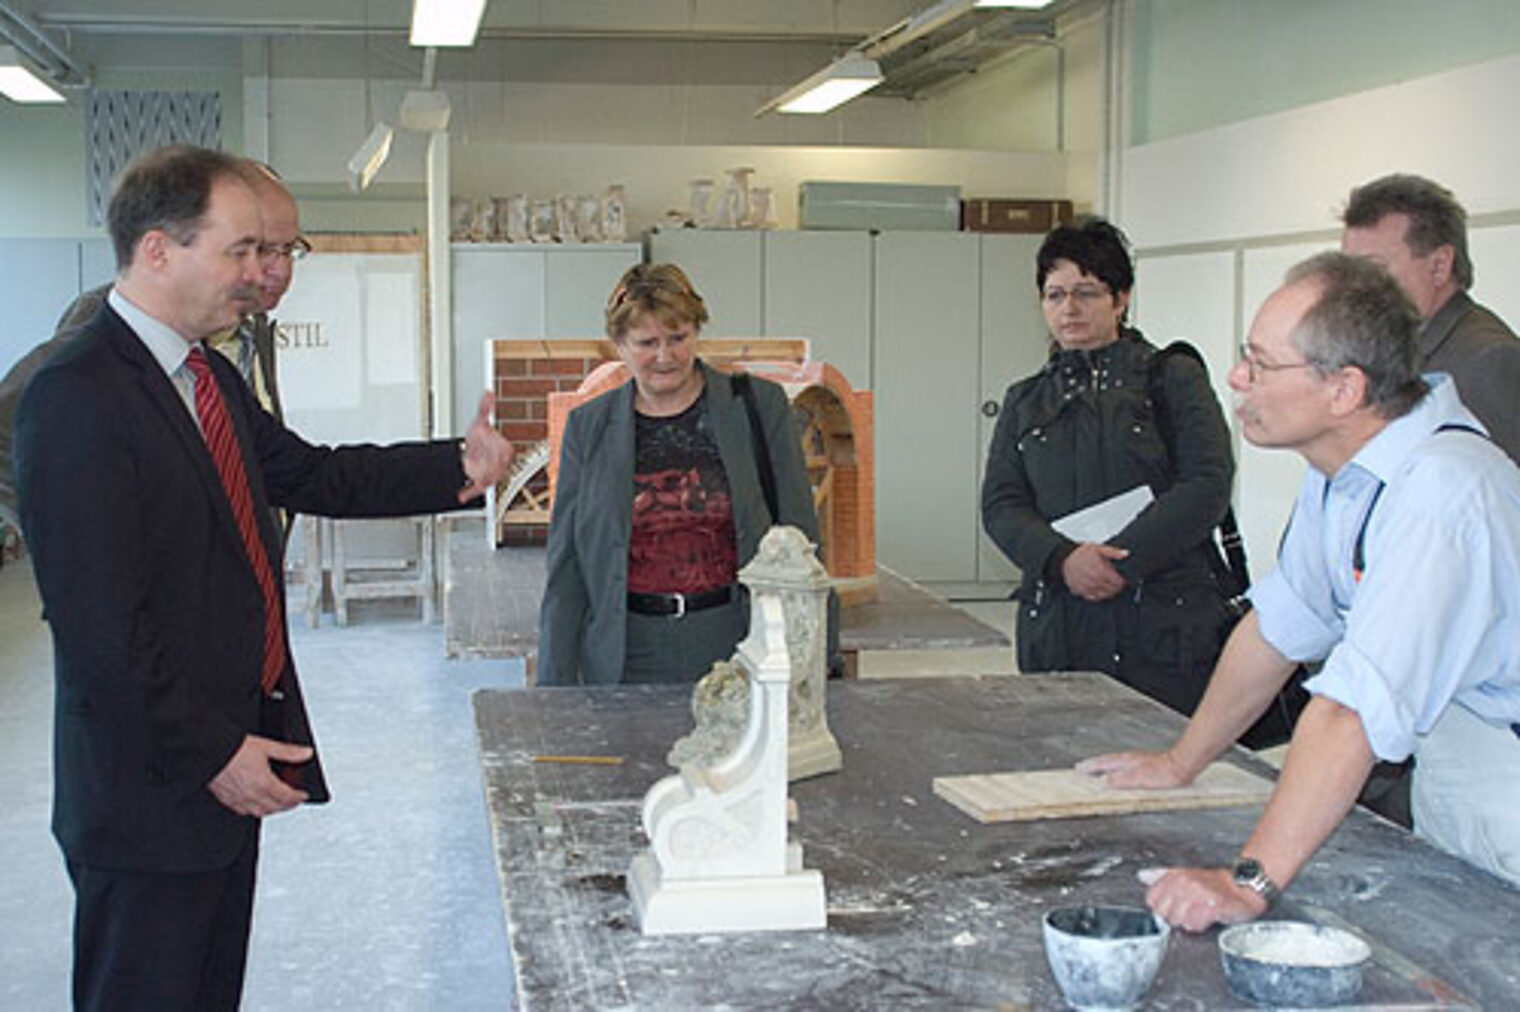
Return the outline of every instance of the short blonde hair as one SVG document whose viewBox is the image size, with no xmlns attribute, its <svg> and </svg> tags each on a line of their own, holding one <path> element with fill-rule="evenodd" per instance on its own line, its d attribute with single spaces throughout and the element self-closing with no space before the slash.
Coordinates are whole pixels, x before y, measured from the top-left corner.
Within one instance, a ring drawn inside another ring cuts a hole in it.
<svg viewBox="0 0 1520 1012">
<path fill-rule="evenodd" d="M 698 330 L 710 319 L 704 300 L 696 291 L 684 271 L 673 263 L 635 265 L 628 269 L 620 279 L 609 297 L 605 312 L 606 333 L 614 342 L 621 343 L 630 329 L 644 319 L 651 317 L 670 327 L 691 323 Z"/>
</svg>

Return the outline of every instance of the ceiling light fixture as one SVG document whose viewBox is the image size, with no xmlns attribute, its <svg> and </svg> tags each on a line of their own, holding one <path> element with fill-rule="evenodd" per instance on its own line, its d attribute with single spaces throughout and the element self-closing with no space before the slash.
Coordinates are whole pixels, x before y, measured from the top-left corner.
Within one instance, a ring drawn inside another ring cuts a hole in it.
<svg viewBox="0 0 1520 1012">
<path fill-rule="evenodd" d="M 382 121 L 376 124 L 366 139 L 348 160 L 347 167 L 351 175 L 350 181 L 351 187 L 355 192 L 361 192 L 366 189 L 384 164 L 389 155 L 395 130 L 388 124 Z"/>
<path fill-rule="evenodd" d="M 884 79 L 878 62 L 851 51 L 755 111 L 757 117 L 773 111 L 797 114 L 818 114 L 827 112 L 880 84 Z"/>
<path fill-rule="evenodd" d="M 487 0 L 414 0 L 410 39 L 410 44 L 415 47 L 468 47 L 474 45 Z"/>
<path fill-rule="evenodd" d="M 12 46 L 0 46 L 0 93 L 18 103 L 62 103 L 67 99 L 50 84 L 43 73 L 38 70 Z"/>
</svg>

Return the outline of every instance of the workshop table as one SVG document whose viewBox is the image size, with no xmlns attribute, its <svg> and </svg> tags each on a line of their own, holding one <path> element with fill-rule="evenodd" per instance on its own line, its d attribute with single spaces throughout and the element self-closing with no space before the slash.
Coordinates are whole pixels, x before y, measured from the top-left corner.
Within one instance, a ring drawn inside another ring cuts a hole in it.
<svg viewBox="0 0 1520 1012">
<path fill-rule="evenodd" d="M 981 825 L 932 794 L 933 777 L 1068 766 L 1084 756 L 1121 748 L 1165 746 L 1181 730 L 1183 719 L 1105 677 L 1077 674 L 829 683 L 829 721 L 844 754 L 844 770 L 791 785 L 805 866 L 823 872 L 829 901 L 826 931 L 643 937 L 624 883 L 630 859 L 646 845 L 639 819 L 647 787 L 672 772 L 663 759 L 672 742 L 690 729 L 689 686 L 483 691 L 474 698 L 484 774 L 520 1002 L 527 1009 L 856 1008 L 1062 1008 L 1062 1002 L 1043 955 L 1040 917 L 1056 906 L 1093 903 L 1144 904 L 1136 870 L 1153 865 L 1229 863 L 1259 815 L 1260 806 Z M 1439 851 L 1392 824 L 1357 810 L 1296 879 L 1273 916 L 1349 926 L 1375 946 L 1360 1001 L 1385 1008 L 1520 1007 L 1520 890 Z M 1147 1009 L 1238 1008 L 1221 976 L 1214 930 L 1197 936 L 1175 932 Z M 620 766 L 534 762 L 537 755 L 617 755 Z M 1242 750 L 1228 760 L 1265 776 L 1272 770 Z"/>
<path fill-rule="evenodd" d="M 446 655 L 453 657 L 527 657 L 536 653 L 539 610 L 545 578 L 545 548 L 532 546 L 503 548 L 492 552 L 485 544 L 476 517 L 447 518 L 443 543 L 443 603 Z M 936 652 L 958 666 L 967 663 L 956 651 L 993 651 L 1010 671 L 1013 659 L 1006 632 L 992 627 L 884 566 L 878 566 L 877 594 L 873 600 L 847 606 L 841 609 L 840 646 L 848 660 L 862 654 L 868 674 L 872 658 L 902 652 L 911 653 L 914 662 L 929 667 Z"/>
</svg>

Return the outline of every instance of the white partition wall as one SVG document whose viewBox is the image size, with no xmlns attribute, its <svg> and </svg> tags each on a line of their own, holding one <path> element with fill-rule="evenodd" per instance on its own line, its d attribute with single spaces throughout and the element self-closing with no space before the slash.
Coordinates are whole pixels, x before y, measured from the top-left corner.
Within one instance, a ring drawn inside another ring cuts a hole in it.
<svg viewBox="0 0 1520 1012">
<path fill-rule="evenodd" d="M 1513 121 L 1513 97 L 1520 92 L 1520 57 L 1507 57 L 1126 150 L 1123 154 L 1120 220 L 1136 245 L 1140 266 L 1137 292 L 1139 319 L 1158 341 L 1165 331 L 1231 325 L 1234 340 L 1242 339 L 1263 299 L 1280 284 L 1285 269 L 1307 256 L 1339 244 L 1338 215 L 1352 186 L 1391 172 L 1415 172 L 1450 186 L 1469 211 L 1470 247 L 1476 268 L 1474 295 L 1514 324 L 1520 323 L 1520 198 L 1520 141 L 1514 131 L 1495 127 Z M 1256 576 L 1268 571 L 1305 467 L 1295 453 L 1238 445 L 1237 508 Z M 1219 386 L 1221 364 L 1235 360 L 1229 346 L 1206 348 Z"/>
<path fill-rule="evenodd" d="M 425 429 L 420 302 L 422 262 L 421 253 L 320 253 L 304 260 L 276 314 L 279 327 L 276 356 L 282 402 L 288 424 L 308 439 L 326 443 L 365 441 L 382 443 L 420 437 Z"/>
<path fill-rule="evenodd" d="M 1158 348 L 1183 339 L 1203 352 L 1214 389 L 1234 430 L 1227 375 L 1236 358 L 1234 349 L 1238 343 L 1234 291 L 1235 255 L 1231 250 L 1212 253 L 1145 258 L 1138 262 L 1130 318 Z"/>
</svg>

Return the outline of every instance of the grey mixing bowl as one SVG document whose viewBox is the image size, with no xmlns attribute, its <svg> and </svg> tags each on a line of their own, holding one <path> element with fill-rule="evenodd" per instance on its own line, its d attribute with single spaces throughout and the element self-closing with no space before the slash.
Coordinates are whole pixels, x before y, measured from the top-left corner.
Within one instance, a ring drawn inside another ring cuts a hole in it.
<svg viewBox="0 0 1520 1012">
<path fill-rule="evenodd" d="M 1219 935 L 1218 943 L 1226 983 L 1239 998 L 1264 1006 L 1314 1007 L 1338 1004 L 1353 1000 L 1361 989 L 1363 970 L 1372 953 L 1366 941 L 1344 930 L 1307 923 L 1283 921 L 1265 921 L 1229 927 Z"/>
<path fill-rule="evenodd" d="M 1115 906 L 1077 906 L 1051 910 L 1043 918 L 1043 935 L 1048 963 L 1063 994 L 1071 1005 L 1080 1009 L 1127 1009 L 1138 1005 L 1157 974 L 1165 955 L 1170 927 L 1146 909 Z"/>
</svg>

